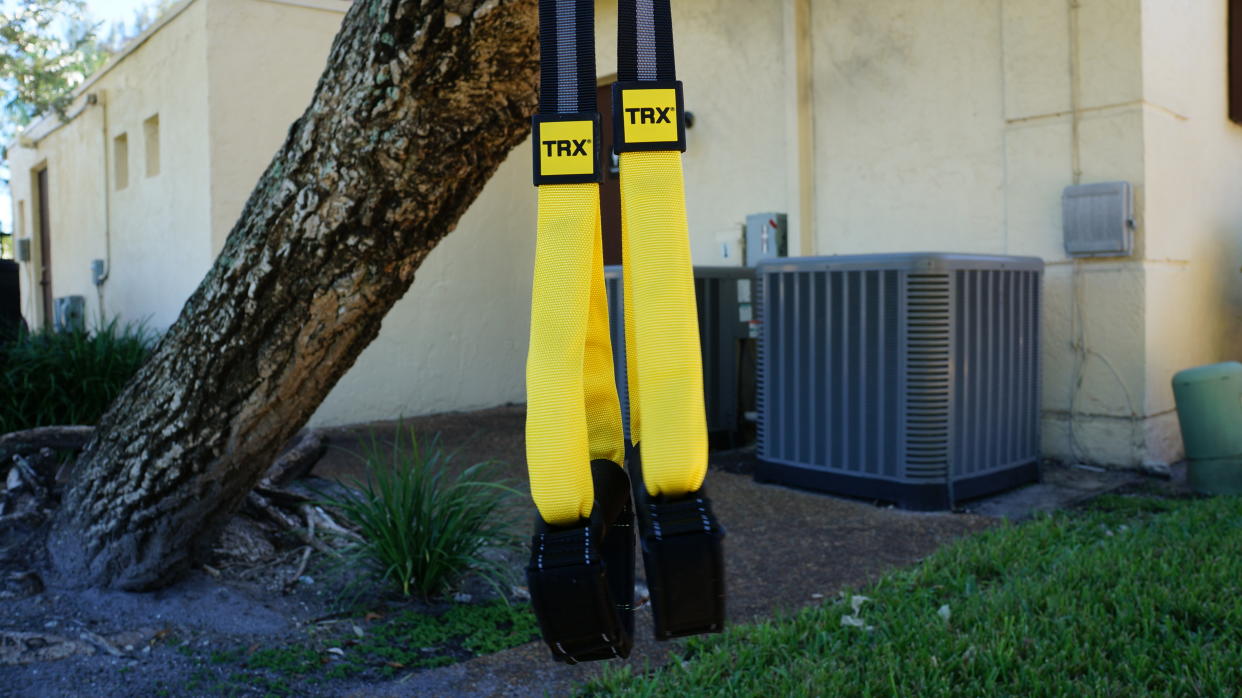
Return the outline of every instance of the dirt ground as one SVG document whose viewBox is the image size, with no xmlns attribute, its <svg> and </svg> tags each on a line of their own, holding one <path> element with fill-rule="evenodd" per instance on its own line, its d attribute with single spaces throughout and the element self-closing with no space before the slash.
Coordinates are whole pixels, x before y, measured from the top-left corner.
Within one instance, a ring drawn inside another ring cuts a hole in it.
<svg viewBox="0 0 1242 698">
<path fill-rule="evenodd" d="M 201 648 L 199 656 L 217 647 L 270 646 L 305 636 L 307 627 L 322 620 L 330 604 L 312 577 L 287 594 L 265 581 L 196 571 L 178 585 L 149 595 L 94 591 L 84 595 L 48 591 L 0 603 L 0 653 L 0 695 L 208 695 L 213 689 L 190 680 L 197 668 L 185 647 Z M 867 503 L 756 483 L 747 474 L 750 456 L 745 452 L 714 453 L 707 483 L 718 517 L 727 529 L 726 549 L 729 622 L 744 622 L 819 602 L 847 588 L 863 586 L 893 568 L 912 564 L 947 542 L 993 525 L 997 518 L 967 513 L 913 513 Z M 384 684 L 341 681 L 298 687 L 298 695 L 559 695 L 599 670 L 599 663 L 571 667 L 555 664 L 541 642 L 442 668 L 410 673 Z M 462 465 L 488 460 L 500 461 L 500 470 L 524 487 L 523 407 L 509 406 L 468 413 L 445 414 L 407 420 L 425 442 L 436 434 Z M 328 449 L 311 474 L 318 477 L 347 480 L 362 473 L 358 454 L 373 437 L 386 443 L 398 425 L 393 422 L 324 430 Z M 649 610 L 640 612 L 637 644 L 630 662 L 661 661 L 670 645 L 651 641 Z M 20 632 L 60 638 L 64 646 L 43 642 L 46 658 L 27 663 L 3 663 L 22 650 Z M 518 532 L 528 536 L 529 517 L 522 517 Z"/>
<path fill-rule="evenodd" d="M 749 476 L 748 454 L 741 452 L 714 453 L 707 485 L 717 516 L 728 532 L 725 540 L 729 621 L 743 622 L 802 607 L 836 595 L 842 589 L 866 584 L 892 569 L 918 561 L 944 543 L 995 524 L 996 518 L 954 513 L 914 513 L 868 503 L 756 483 Z M 547 648 L 537 641 L 515 649 L 415 675 L 388 695 L 560 695 L 598 671 L 600 663 L 566 666 L 552 662 Z M 425 435 L 438 434 L 444 445 L 458 451 L 458 463 L 468 464 L 486 460 L 502 461 L 507 476 L 525 485 L 524 442 L 524 407 L 512 406 L 459 414 L 446 414 L 414 419 L 404 424 Z M 359 476 L 357 454 L 373 437 L 388 442 L 399 424 L 390 422 L 326 431 L 329 449 L 314 470 L 316 476 L 348 479 Z M 670 647 L 651 638 L 649 607 L 640 612 L 636 644 L 630 662 L 660 661 Z"/>
</svg>

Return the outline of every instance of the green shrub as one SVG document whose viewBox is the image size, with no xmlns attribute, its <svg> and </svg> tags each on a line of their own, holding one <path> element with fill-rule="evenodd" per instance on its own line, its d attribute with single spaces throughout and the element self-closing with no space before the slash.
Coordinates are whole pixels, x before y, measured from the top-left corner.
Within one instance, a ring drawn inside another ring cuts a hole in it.
<svg viewBox="0 0 1242 698">
<path fill-rule="evenodd" d="M 454 455 L 445 452 L 436 438 L 427 449 L 421 449 L 412 429 L 398 428 L 394 444 L 383 444 L 373 435 L 364 453 L 367 475 L 365 482 L 354 478 L 351 489 L 328 499 L 325 503 L 342 511 L 346 518 L 360 528 L 363 540 L 351 550 L 351 557 L 372 567 L 385 581 L 394 582 L 405 596 L 416 592 L 426 598 L 448 590 L 467 573 L 475 572 L 497 587 L 508 575 L 503 562 L 483 556 L 485 549 L 511 547 L 515 542 L 506 513 L 508 500 L 519 493 L 510 486 L 485 477 L 493 462 L 475 464 L 451 479 L 447 472 Z"/>
<path fill-rule="evenodd" d="M 90 332 L 58 332 L 47 330 L 22 334 L 13 342 L 0 345 L 0 433 L 41 426 L 61 424 L 95 424 L 126 383 L 137 371 L 147 357 L 156 335 L 141 324 L 120 325 L 115 318 Z"/>
</svg>

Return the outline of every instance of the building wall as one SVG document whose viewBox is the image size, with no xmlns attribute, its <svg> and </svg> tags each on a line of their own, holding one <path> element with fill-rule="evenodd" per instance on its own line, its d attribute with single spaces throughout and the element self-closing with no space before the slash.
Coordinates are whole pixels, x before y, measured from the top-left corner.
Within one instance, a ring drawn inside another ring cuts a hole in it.
<svg viewBox="0 0 1242 698">
<path fill-rule="evenodd" d="M 31 237 L 32 262 L 19 265 L 19 278 L 23 317 L 31 328 L 43 326 L 43 305 L 38 271 L 44 264 L 39 240 L 37 215 L 36 170 L 48 167 L 49 216 L 52 266 L 52 292 L 55 296 L 82 295 L 86 298 L 89 319 L 98 316 L 98 298 L 90 276 L 90 259 L 105 257 L 104 217 L 105 175 L 104 170 L 102 108 L 90 108 L 72 124 L 59 130 L 34 147 L 13 147 L 9 149 L 10 191 L 14 206 L 13 218 L 17 237 Z"/>
<path fill-rule="evenodd" d="M 1143 64 L 1145 165 L 1148 188 L 1146 204 L 1147 254 L 1147 411 L 1159 415 L 1161 428 L 1148 435 L 1152 451 L 1180 452 L 1170 377 L 1180 369 L 1227 360 L 1242 360 L 1242 196 L 1237 185 L 1242 172 L 1242 128 L 1227 117 L 1226 0 L 1143 0 Z"/>
<path fill-rule="evenodd" d="M 207 7 L 208 119 L 211 166 L 211 242 L 213 253 L 220 251 L 254 186 L 284 140 L 293 122 L 304 113 L 326 64 L 328 53 L 349 3 L 345 0 L 209 0 Z"/>
<path fill-rule="evenodd" d="M 170 323 L 211 262 L 208 222 L 205 80 L 204 9 L 201 3 L 191 3 L 84 91 L 98 97 L 96 105 L 84 105 L 84 97 L 70 111 L 84 108 L 78 117 L 54 130 L 33 129 L 35 135 L 48 133 L 34 145 L 10 149 L 14 209 L 25 213 L 21 229 L 34 236 L 32 168 L 48 166 L 53 291 L 55 296 L 84 295 L 90 320 L 102 313 L 129 321 L 143 321 L 160 330 Z M 42 324 L 35 263 L 21 265 L 23 312 L 32 327 Z M 160 174 L 147 176 L 144 122 L 157 114 L 159 119 Z M 115 175 L 114 139 L 124 132 L 128 141 L 128 185 L 118 190 Z M 92 282 L 91 261 L 110 258 L 110 276 L 98 292 Z"/>
<path fill-rule="evenodd" d="M 912 3 L 895 0 L 811 0 L 815 142 L 815 254 L 835 254 L 924 250 L 1040 256 L 1047 264 L 1043 348 L 1044 451 L 1052 457 L 1136 466 L 1148 460 L 1145 356 L 1147 272 L 1141 223 L 1144 182 L 1140 0 L 1080 0 L 1078 7 L 1041 0 L 960 0 Z M 1076 169 L 1080 182 L 1127 180 L 1136 186 L 1140 210 L 1139 244 L 1134 258 L 1071 262 L 1062 250 L 1061 189 L 1075 182 Z"/>
</svg>

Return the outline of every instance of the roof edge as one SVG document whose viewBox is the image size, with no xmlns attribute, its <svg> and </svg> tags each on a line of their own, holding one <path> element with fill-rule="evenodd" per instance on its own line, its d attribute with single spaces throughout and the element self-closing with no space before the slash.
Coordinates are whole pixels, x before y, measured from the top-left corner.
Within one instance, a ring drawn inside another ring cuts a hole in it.
<svg viewBox="0 0 1242 698">
<path fill-rule="evenodd" d="M 153 35 L 199 0 L 182 0 L 179 4 L 175 5 L 155 22 L 134 38 L 82 83 L 71 92 L 70 104 L 83 97 L 88 90 L 123 60 L 143 45 Z M 62 120 L 57 114 L 46 114 L 18 133 L 10 147 L 15 144 L 25 147 L 32 147 L 62 126 L 68 123 L 81 113 L 86 105 L 83 106 Z"/>
</svg>

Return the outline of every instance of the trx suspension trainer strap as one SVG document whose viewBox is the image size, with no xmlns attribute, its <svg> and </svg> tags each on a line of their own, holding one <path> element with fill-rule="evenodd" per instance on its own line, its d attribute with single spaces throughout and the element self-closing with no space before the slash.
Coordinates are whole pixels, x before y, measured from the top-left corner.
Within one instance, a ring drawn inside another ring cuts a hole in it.
<svg viewBox="0 0 1242 698">
<path fill-rule="evenodd" d="M 624 445 L 618 397 L 614 380 L 603 271 L 598 188 L 602 171 L 595 80 L 593 0 L 541 0 L 539 5 L 542 64 L 540 113 L 533 118 L 534 180 L 539 189 L 536 256 L 528 363 L 527 457 L 532 495 L 539 511 L 527 573 L 532 602 L 544 636 L 558 661 L 570 662 L 628 656 L 633 633 L 634 542 L 629 481 L 622 467 Z"/>
<path fill-rule="evenodd" d="M 527 572 L 534 609 L 554 658 L 568 662 L 629 656 L 633 627 L 635 505 L 658 639 L 721 630 L 724 611 L 722 531 L 702 490 L 707 454 L 699 342 L 685 212 L 680 153 L 686 148 L 681 86 L 675 81 L 669 0 L 619 0 L 619 78 L 613 93 L 615 145 L 621 168 L 625 311 L 632 447 L 625 447 L 613 374 L 603 274 L 598 189 L 602 168 L 595 90 L 593 0 L 540 0 L 541 106 L 533 120 L 534 180 L 539 189 L 538 230 L 528 364 L 527 456 L 532 495 L 539 513 Z M 622 467 L 624 454 L 630 460 L 629 477 Z M 640 442 L 646 464 L 639 467 Z"/>
<path fill-rule="evenodd" d="M 670 0 L 618 0 L 618 82 L 613 85 L 614 150 L 619 154 L 622 218 L 625 325 L 631 437 L 630 468 L 634 476 L 634 494 L 657 640 L 722 630 L 724 616 L 723 532 L 701 487 L 707 470 L 707 442 L 695 293 L 688 238 L 681 157 L 686 147 L 682 84 L 676 80 Z"/>
</svg>

